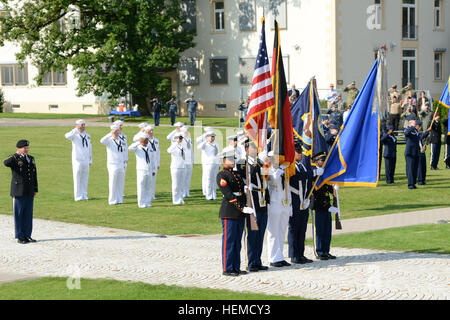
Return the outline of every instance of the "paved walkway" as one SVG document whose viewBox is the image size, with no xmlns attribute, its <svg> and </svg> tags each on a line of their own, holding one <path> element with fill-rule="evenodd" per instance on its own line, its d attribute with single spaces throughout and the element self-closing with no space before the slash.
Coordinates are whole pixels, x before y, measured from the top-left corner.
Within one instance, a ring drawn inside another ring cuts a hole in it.
<svg viewBox="0 0 450 320">
<path fill-rule="evenodd" d="M 271 268 L 267 271 L 250 274 L 234 278 L 221 276 L 220 235 L 194 237 L 166 236 L 100 227 L 94 227 L 35 219 L 33 236 L 40 241 L 34 244 L 20 245 L 13 240 L 13 220 L 11 216 L 0 215 L 0 281 L 12 280 L 31 277 L 54 276 L 73 278 L 105 278 L 143 282 L 151 284 L 161 284 L 230 290 L 305 297 L 317 299 L 362 299 L 366 300 L 433 299 L 450 300 L 450 255 L 445 255 L 358 249 L 333 248 L 333 253 L 339 257 L 335 260 L 319 261 L 306 265 L 294 265 L 280 269 Z M 383 221 L 398 221 L 402 225 L 422 223 L 435 223 L 441 219 L 450 220 L 450 209 L 439 209 L 423 212 L 343 221 L 344 230 L 362 231 L 380 227 L 379 222 L 371 228 L 371 224 L 379 218 Z M 313 257 L 312 247 L 307 247 L 306 256 Z M 267 264 L 267 256 L 264 250 L 263 263 Z"/>
</svg>

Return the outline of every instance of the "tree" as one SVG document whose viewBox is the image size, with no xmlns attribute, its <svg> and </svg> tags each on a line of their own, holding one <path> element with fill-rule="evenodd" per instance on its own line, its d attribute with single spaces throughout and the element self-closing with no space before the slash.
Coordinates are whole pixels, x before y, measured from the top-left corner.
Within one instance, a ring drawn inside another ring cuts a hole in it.
<svg viewBox="0 0 450 320">
<path fill-rule="evenodd" d="M 0 89 L 0 113 L 3 112 L 3 105 L 4 105 L 6 101 L 4 95 L 4 94 L 1 88 Z"/>
<path fill-rule="evenodd" d="M 70 65 L 78 81 L 77 94 L 82 95 L 90 93 L 100 96 L 106 93 L 113 99 L 125 96 L 129 92 L 133 96 L 144 113 L 150 112 L 149 98 L 156 94 L 162 94 L 156 89 L 165 87 L 160 85 L 163 80 L 162 73 L 174 69 L 178 62 L 180 53 L 193 46 L 194 31 L 183 27 L 186 22 L 186 18 L 181 9 L 180 0 L 23 0 L 19 1 L 0 0 L 8 14 L 1 17 L 0 46 L 5 41 L 10 41 L 20 45 L 20 51 L 15 55 L 20 62 L 30 59 L 33 64 L 39 67 L 39 74 L 35 79 L 40 85 L 44 74 L 52 70 L 62 72 Z"/>
</svg>

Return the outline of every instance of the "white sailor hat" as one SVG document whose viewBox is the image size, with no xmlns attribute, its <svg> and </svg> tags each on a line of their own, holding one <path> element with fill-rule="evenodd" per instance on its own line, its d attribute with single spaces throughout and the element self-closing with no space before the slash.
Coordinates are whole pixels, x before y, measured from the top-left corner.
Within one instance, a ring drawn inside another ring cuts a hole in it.
<svg viewBox="0 0 450 320">
<path fill-rule="evenodd" d="M 205 127 L 204 130 L 206 132 L 213 131 L 213 128 L 211 127 Z"/>
<path fill-rule="evenodd" d="M 208 131 L 207 133 L 206 131 L 205 137 L 214 136 L 215 138 L 216 134 L 212 131 Z"/>
<path fill-rule="evenodd" d="M 154 129 L 154 125 L 148 125 L 143 129 L 146 131 L 148 131 Z"/>
<path fill-rule="evenodd" d="M 239 130 L 237 133 L 238 138 L 240 136 L 246 135 L 245 134 L 244 130 Z"/>
<path fill-rule="evenodd" d="M 86 123 L 85 120 L 81 119 L 80 119 L 76 121 L 75 124 L 80 125 L 81 124 L 85 124 Z"/>
<path fill-rule="evenodd" d="M 143 138 L 144 139 L 148 139 L 150 138 L 149 135 L 143 132 L 139 132 L 141 133 L 138 133 L 137 138 L 139 139 Z"/>
<path fill-rule="evenodd" d="M 121 128 L 116 124 L 112 124 L 110 127 L 111 130 L 118 130 Z"/>
<path fill-rule="evenodd" d="M 185 124 L 181 122 L 177 122 L 173 125 L 176 127 L 181 127 Z"/>
<path fill-rule="evenodd" d="M 140 128 L 144 128 L 148 126 L 148 123 L 144 122 L 145 123 L 141 123 L 137 126 Z"/>
<path fill-rule="evenodd" d="M 228 136 L 227 139 L 228 140 L 230 140 L 237 141 L 237 137 L 239 136 L 235 135 L 230 135 L 232 136 Z"/>
<path fill-rule="evenodd" d="M 115 120 L 117 121 L 113 122 L 113 124 L 119 125 L 123 125 L 125 123 L 121 120 Z"/>
<path fill-rule="evenodd" d="M 233 159 L 234 161 L 235 153 L 235 149 L 233 147 L 229 146 L 225 148 L 224 148 L 220 154 L 219 155 L 220 158 L 226 158 Z"/>
</svg>

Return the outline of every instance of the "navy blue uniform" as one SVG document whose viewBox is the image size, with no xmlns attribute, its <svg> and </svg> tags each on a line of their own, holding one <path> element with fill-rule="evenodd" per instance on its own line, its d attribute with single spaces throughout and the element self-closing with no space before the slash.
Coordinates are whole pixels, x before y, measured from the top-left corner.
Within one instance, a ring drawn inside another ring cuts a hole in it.
<svg viewBox="0 0 450 320">
<path fill-rule="evenodd" d="M 297 162 L 295 166 L 296 168 L 295 175 L 290 178 L 290 188 L 291 194 L 293 215 L 289 219 L 288 237 L 289 251 L 289 257 L 292 259 L 298 259 L 304 256 L 305 245 L 304 245 L 308 219 L 309 219 L 309 207 L 305 209 L 301 208 L 301 205 L 308 195 L 312 187 L 314 176 L 310 166 L 306 162 L 304 157 L 301 161 Z"/>
<path fill-rule="evenodd" d="M 406 172 L 408 180 L 408 189 L 416 189 L 415 185 L 417 181 L 417 177 L 419 164 L 419 155 L 421 147 L 421 141 L 428 136 L 428 131 L 422 134 L 419 133 L 415 127 L 409 126 L 404 130 L 406 141 L 405 155 L 406 165 Z"/>
<path fill-rule="evenodd" d="M 425 139 L 423 138 L 419 141 L 420 145 L 420 150 L 419 154 L 418 165 L 417 180 L 419 185 L 425 185 L 426 183 L 427 165 L 425 149 L 422 153 L 422 148 L 425 144 Z"/>
<path fill-rule="evenodd" d="M 385 162 L 385 169 L 386 183 L 389 184 L 394 183 L 395 170 L 396 166 L 397 143 L 397 139 L 393 136 L 386 134 L 381 138 L 381 142 L 384 146 L 384 151 L 383 155 Z"/>
<path fill-rule="evenodd" d="M 10 168 L 12 172 L 11 189 L 10 194 L 12 198 L 15 227 L 15 239 L 31 239 L 32 229 L 34 194 L 38 192 L 37 172 L 34 158 L 30 155 L 26 156 L 17 153 L 4 160 L 4 165 Z"/>
<path fill-rule="evenodd" d="M 240 272 L 240 258 L 241 242 L 246 216 L 242 211 L 246 203 L 246 199 L 244 187 L 244 182 L 241 176 L 238 172 L 233 171 L 233 169 L 224 168 L 217 176 L 216 181 L 223 195 L 222 203 L 220 208 L 219 215 L 222 221 L 223 234 L 222 239 L 222 260 L 223 272 Z"/>
<path fill-rule="evenodd" d="M 250 171 L 250 178 L 252 186 L 252 198 L 256 216 L 256 221 L 258 226 L 258 230 L 251 230 L 250 215 L 247 215 L 244 233 L 246 250 L 247 264 L 247 268 L 250 270 L 254 270 L 259 269 L 262 265 L 261 257 L 263 248 L 264 237 L 268 219 L 267 206 L 270 202 L 269 192 L 268 190 L 267 183 L 264 183 L 264 177 L 261 172 L 261 169 L 264 165 L 259 159 L 256 164 L 253 159 L 249 157 Z M 246 165 L 240 165 L 239 170 L 241 176 L 246 177 Z"/>
<path fill-rule="evenodd" d="M 433 121 L 431 128 L 430 137 L 430 165 L 432 170 L 436 170 L 438 165 L 440 154 L 442 142 L 441 138 L 442 134 L 442 129 L 441 125 L 439 121 Z"/>
<path fill-rule="evenodd" d="M 331 206 L 331 201 L 330 196 L 333 196 L 333 187 L 330 185 L 324 185 L 319 189 L 313 191 L 312 204 L 311 202 L 313 224 L 314 249 L 316 257 L 318 257 L 329 254 L 332 234 L 332 220 L 330 212 L 328 211 Z"/>
</svg>

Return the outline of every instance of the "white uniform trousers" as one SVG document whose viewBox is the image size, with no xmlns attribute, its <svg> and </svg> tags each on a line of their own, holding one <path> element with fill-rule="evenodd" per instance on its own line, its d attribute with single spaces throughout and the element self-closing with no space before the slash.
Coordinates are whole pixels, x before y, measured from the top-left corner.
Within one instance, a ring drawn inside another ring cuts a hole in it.
<svg viewBox="0 0 450 320">
<path fill-rule="evenodd" d="M 186 169 L 184 168 L 171 168 L 172 188 L 172 196 L 173 204 L 184 204 L 183 197 L 184 186 L 185 184 L 184 182 Z"/>
<path fill-rule="evenodd" d="M 88 194 L 87 196 L 88 186 L 89 172 L 90 166 L 88 161 L 84 162 L 72 161 L 73 172 L 74 192 L 74 200 L 77 201 L 84 200 L 88 200 Z"/>
<path fill-rule="evenodd" d="M 268 246 L 267 244 L 268 252 L 268 259 L 270 263 L 279 262 L 285 260 L 283 253 L 284 243 L 289 222 L 290 214 L 290 207 L 285 207 L 280 203 L 275 202 L 268 204 L 268 213 L 267 234 Z"/>
<path fill-rule="evenodd" d="M 124 186 L 123 182 L 125 174 L 125 172 L 123 164 L 116 165 L 112 164 L 108 164 L 109 184 L 109 196 L 108 201 L 110 205 L 119 204 L 123 203 L 123 196 Z"/>
<path fill-rule="evenodd" d="M 204 171 L 206 176 L 205 178 L 206 182 L 205 189 L 206 194 L 205 195 L 207 200 L 216 200 L 216 190 L 217 186 L 216 183 L 216 179 L 218 172 L 219 168 L 217 164 L 208 164 L 204 165 Z"/>
<path fill-rule="evenodd" d="M 190 197 L 190 191 L 191 181 L 193 169 L 193 164 L 186 164 L 185 175 L 185 183 L 183 196 L 186 197 Z"/>
<path fill-rule="evenodd" d="M 147 170 L 137 170 L 137 195 L 138 207 L 140 208 L 151 207 L 152 194 L 151 193 L 152 189 L 151 188 L 152 181 L 154 176 L 152 176 L 152 172 Z"/>
<path fill-rule="evenodd" d="M 125 197 L 124 190 L 125 184 L 125 180 L 127 167 L 127 163 L 125 163 L 124 166 L 123 176 L 121 182 L 120 180 L 121 187 L 123 191 L 122 192 L 122 197 Z"/>
<path fill-rule="evenodd" d="M 204 196 L 206 196 L 207 184 L 207 178 L 206 165 L 202 163 L 202 191 Z"/>
<path fill-rule="evenodd" d="M 156 200 L 155 194 L 156 182 L 156 180 L 158 171 L 157 169 L 154 176 L 151 176 L 150 188 L 151 190 L 151 200 Z"/>
</svg>

